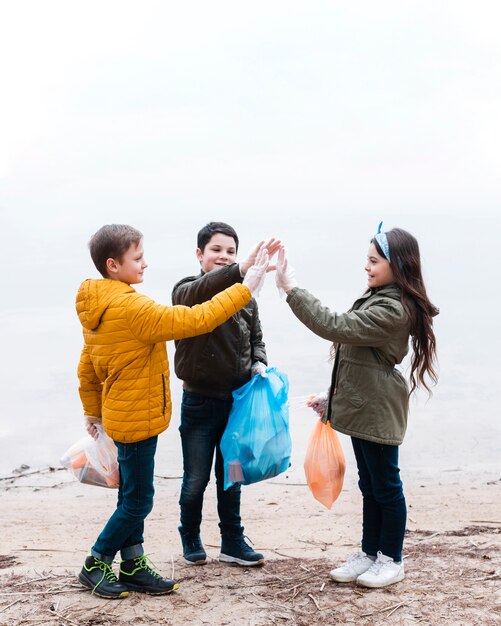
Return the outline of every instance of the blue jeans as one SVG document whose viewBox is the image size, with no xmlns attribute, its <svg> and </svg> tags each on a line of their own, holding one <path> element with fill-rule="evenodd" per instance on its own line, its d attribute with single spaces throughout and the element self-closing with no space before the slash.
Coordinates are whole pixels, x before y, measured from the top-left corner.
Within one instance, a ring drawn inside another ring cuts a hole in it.
<svg viewBox="0 0 501 626">
<path fill-rule="evenodd" d="M 236 484 L 224 491 L 224 465 L 219 445 L 232 407 L 232 400 L 220 400 L 184 391 L 181 407 L 181 416 L 180 431 L 182 444 L 184 469 L 180 500 L 181 533 L 199 534 L 202 517 L 203 495 L 209 481 L 215 451 L 215 469 L 219 526 L 223 536 L 242 535 L 240 512 L 240 485 Z"/>
<path fill-rule="evenodd" d="M 144 520 L 153 508 L 154 484 L 154 457 L 157 445 L 157 435 L 148 439 L 133 443 L 123 443 L 117 442 L 120 479 L 117 507 L 101 533 L 91 551 L 91 555 L 111 563 L 116 553 L 120 551 L 123 559 L 131 559 L 143 554 L 143 542 Z"/>
<path fill-rule="evenodd" d="M 406 523 L 406 506 L 398 464 L 398 446 L 384 445 L 352 437 L 352 443 L 357 463 L 359 476 L 359 485 L 363 498 L 363 519 L 362 550 L 373 557 L 379 551 L 397 561 L 402 561 L 402 549 Z"/>
</svg>

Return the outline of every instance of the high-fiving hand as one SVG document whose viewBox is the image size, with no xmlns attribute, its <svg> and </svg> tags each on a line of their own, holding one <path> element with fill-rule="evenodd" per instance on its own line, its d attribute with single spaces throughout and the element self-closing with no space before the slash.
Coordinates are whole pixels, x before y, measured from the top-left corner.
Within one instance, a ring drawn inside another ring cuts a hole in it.
<svg viewBox="0 0 501 626">
<path fill-rule="evenodd" d="M 239 265 L 242 276 L 244 277 L 250 267 L 255 264 L 257 256 L 261 248 L 265 248 L 267 250 L 270 260 L 279 249 L 281 245 L 281 241 L 274 238 L 271 238 L 268 242 L 260 241 L 257 245 L 248 255 L 246 259 L 240 261 Z M 267 269 L 268 272 L 276 269 L 275 265 L 269 265 Z"/>
<path fill-rule="evenodd" d="M 288 265 L 288 261 L 285 255 L 285 250 L 283 246 L 280 246 L 276 268 L 276 284 L 281 294 L 286 293 L 287 295 L 292 288 L 299 286 L 295 278 L 295 273 L 293 268 Z"/>
<path fill-rule="evenodd" d="M 261 246 L 257 254 L 254 264 L 250 267 L 247 270 L 242 284 L 248 287 L 253 296 L 257 296 L 264 282 L 265 276 L 269 266 L 269 259 L 268 250 L 263 246 Z"/>
</svg>

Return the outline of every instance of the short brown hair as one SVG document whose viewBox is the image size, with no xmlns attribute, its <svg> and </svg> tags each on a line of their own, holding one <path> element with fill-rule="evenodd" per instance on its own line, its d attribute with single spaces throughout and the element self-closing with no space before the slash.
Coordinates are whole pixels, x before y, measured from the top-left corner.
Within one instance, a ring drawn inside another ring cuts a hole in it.
<svg viewBox="0 0 501 626">
<path fill-rule="evenodd" d="M 123 256 L 132 244 L 138 245 L 141 241 L 143 237 L 142 233 L 138 230 L 128 225 L 120 224 L 103 225 L 91 238 L 88 245 L 90 250 L 91 257 L 97 269 L 104 278 L 108 277 L 106 266 L 106 262 L 108 258 L 112 258 L 121 261 Z"/>
<path fill-rule="evenodd" d="M 198 233 L 197 238 L 197 246 L 203 253 L 206 246 L 215 234 L 220 233 L 233 238 L 235 242 L 236 251 L 238 252 L 239 240 L 236 231 L 229 224 L 222 222 L 210 222 L 203 227 Z"/>
</svg>

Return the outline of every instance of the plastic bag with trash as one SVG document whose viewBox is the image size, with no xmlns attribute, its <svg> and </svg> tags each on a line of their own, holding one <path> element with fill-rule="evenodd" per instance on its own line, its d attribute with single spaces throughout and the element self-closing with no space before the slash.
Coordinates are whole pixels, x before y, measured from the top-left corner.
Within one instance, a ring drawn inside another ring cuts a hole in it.
<svg viewBox="0 0 501 626">
<path fill-rule="evenodd" d="M 341 492 L 343 486 L 345 470 L 345 458 L 338 435 L 328 422 L 323 422 L 321 418 L 316 423 L 309 440 L 304 465 L 305 476 L 309 487 L 314 497 L 326 507 L 330 509 Z"/>
<path fill-rule="evenodd" d="M 266 377 L 256 374 L 249 382 L 233 392 L 233 404 L 225 431 L 221 440 L 220 447 L 224 462 L 224 488 L 227 489 L 235 483 L 250 484 L 273 477 L 287 470 L 289 466 L 292 445 L 289 429 L 288 398 L 288 380 L 286 375 L 275 368 L 266 368 Z"/>
<path fill-rule="evenodd" d="M 80 439 L 68 449 L 61 459 L 61 464 L 72 472 L 79 481 L 86 484 L 111 488 L 119 488 L 119 468 L 117 458 L 117 448 L 114 442 L 105 432 L 101 424 L 95 424 L 99 434 L 98 438 L 94 439 L 91 435 L 86 435 Z"/>
</svg>

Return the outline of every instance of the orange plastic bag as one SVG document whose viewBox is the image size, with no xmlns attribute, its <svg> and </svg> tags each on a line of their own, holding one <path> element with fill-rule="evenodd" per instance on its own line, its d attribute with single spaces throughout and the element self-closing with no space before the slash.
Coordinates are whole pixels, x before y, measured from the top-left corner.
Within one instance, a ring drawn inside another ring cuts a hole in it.
<svg viewBox="0 0 501 626">
<path fill-rule="evenodd" d="M 118 488 L 120 480 L 117 456 L 117 448 L 114 442 L 104 431 L 101 424 L 95 425 L 100 435 L 96 440 L 89 435 L 84 436 L 69 448 L 61 459 L 61 464 L 72 472 L 77 479 L 82 483 L 110 488 Z"/>
<path fill-rule="evenodd" d="M 342 490 L 345 471 L 345 457 L 336 431 L 327 423 L 318 420 L 310 437 L 304 463 L 304 469 L 308 485 L 314 497 L 326 507 L 330 509 Z"/>
</svg>

